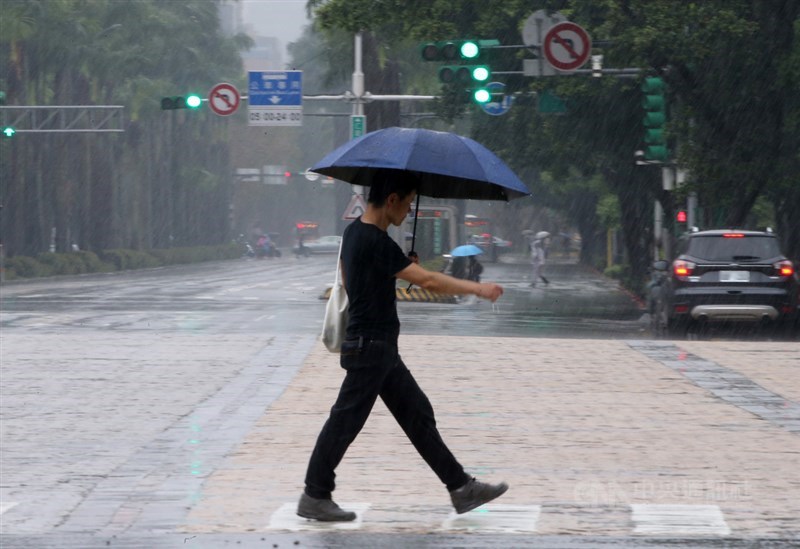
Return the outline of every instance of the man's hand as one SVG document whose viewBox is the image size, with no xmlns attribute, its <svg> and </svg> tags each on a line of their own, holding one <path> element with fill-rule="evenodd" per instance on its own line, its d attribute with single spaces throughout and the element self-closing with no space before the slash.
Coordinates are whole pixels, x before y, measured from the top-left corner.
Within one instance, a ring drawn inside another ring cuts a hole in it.
<svg viewBox="0 0 800 549">
<path fill-rule="evenodd" d="M 495 302 L 502 295 L 504 291 L 500 285 L 493 283 L 480 283 L 478 291 L 476 295 L 480 298 L 490 300 L 491 302 Z"/>
</svg>

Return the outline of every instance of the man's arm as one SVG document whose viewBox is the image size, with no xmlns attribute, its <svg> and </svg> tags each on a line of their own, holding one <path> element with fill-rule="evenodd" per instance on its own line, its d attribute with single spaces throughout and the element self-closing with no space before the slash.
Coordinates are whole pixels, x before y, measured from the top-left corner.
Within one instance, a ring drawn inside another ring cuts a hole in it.
<svg viewBox="0 0 800 549">
<path fill-rule="evenodd" d="M 429 271 L 413 263 L 396 274 L 397 277 L 427 290 L 445 294 L 458 295 L 466 295 L 471 294 L 495 302 L 503 293 L 503 287 L 493 283 L 479 283 L 467 280 L 458 279 L 442 273 Z"/>
</svg>

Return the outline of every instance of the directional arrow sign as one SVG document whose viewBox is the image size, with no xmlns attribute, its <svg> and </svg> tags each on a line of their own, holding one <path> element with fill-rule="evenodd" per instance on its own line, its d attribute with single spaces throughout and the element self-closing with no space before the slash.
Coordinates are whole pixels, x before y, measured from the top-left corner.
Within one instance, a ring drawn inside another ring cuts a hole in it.
<svg viewBox="0 0 800 549">
<path fill-rule="evenodd" d="M 219 83 L 212 88 L 208 96 L 208 103 L 213 112 L 221 116 L 227 116 L 233 114 L 237 109 L 240 103 L 240 96 L 237 89 L 233 85 L 226 83 Z"/>
<path fill-rule="evenodd" d="M 574 71 L 583 65 L 588 59 L 591 53 L 591 41 L 587 32 L 577 24 L 567 21 L 553 25 L 547 32 L 543 42 L 544 55 L 547 61 L 556 69 L 563 72 Z"/>
<path fill-rule="evenodd" d="M 363 197 L 358 194 L 354 194 L 351 199 L 346 209 L 342 218 L 344 220 L 353 220 L 362 215 L 366 210 L 366 204 Z"/>
<path fill-rule="evenodd" d="M 302 126 L 302 71 L 248 71 L 248 102 L 249 126 Z"/>
</svg>

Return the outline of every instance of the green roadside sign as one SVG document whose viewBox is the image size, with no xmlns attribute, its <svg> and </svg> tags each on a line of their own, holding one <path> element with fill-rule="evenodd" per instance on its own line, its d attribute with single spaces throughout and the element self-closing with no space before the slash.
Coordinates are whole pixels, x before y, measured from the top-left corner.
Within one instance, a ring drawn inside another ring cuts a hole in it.
<svg viewBox="0 0 800 549">
<path fill-rule="evenodd" d="M 366 115 L 351 115 L 350 119 L 351 121 L 351 140 L 361 136 L 365 134 L 366 128 Z"/>
</svg>

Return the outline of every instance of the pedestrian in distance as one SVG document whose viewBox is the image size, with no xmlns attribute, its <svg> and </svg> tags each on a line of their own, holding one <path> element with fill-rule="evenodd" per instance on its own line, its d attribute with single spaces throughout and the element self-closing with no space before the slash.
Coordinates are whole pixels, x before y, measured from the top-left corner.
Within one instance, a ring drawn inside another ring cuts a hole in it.
<svg viewBox="0 0 800 549">
<path fill-rule="evenodd" d="M 387 233 L 389 225 L 400 226 L 410 211 L 416 192 L 416 182 L 398 175 L 372 181 L 365 213 L 348 226 L 344 232 L 340 266 L 349 303 L 349 318 L 345 339 L 341 347 L 340 365 L 346 371 L 337 398 L 319 435 L 310 458 L 305 479 L 305 489 L 298 503 L 297 514 L 302 517 L 322 521 L 353 521 L 357 514 L 342 509 L 332 499 L 335 483 L 335 471 L 346 451 L 363 427 L 376 401 L 380 397 L 420 454 L 449 492 L 451 501 L 457 513 L 465 513 L 502 495 L 508 488 L 506 483 L 492 484 L 479 481 L 467 473 L 445 444 L 437 428 L 432 405 L 402 360 L 398 351 L 399 322 L 395 294 L 397 277 L 426 290 L 453 295 L 473 295 L 495 302 L 504 292 L 498 284 L 459 280 L 442 273 L 429 271 L 409 259 Z"/>
<path fill-rule="evenodd" d="M 542 270 L 546 262 L 546 251 L 545 244 L 546 236 L 540 237 L 541 233 L 537 233 L 537 235 L 530 244 L 532 271 L 532 281 L 530 285 L 532 287 L 536 287 L 538 280 L 541 279 L 545 284 L 549 284 L 548 279 L 542 274 Z"/>
<path fill-rule="evenodd" d="M 467 279 L 476 282 L 480 282 L 480 276 L 483 271 L 483 267 L 481 263 L 477 260 L 475 256 L 469 256 L 469 261 L 468 268 Z"/>
</svg>

